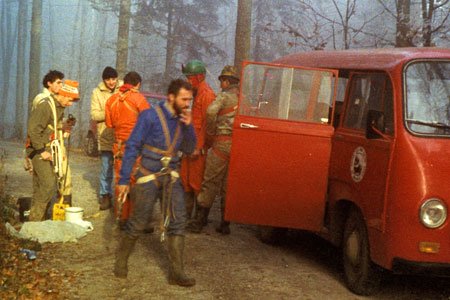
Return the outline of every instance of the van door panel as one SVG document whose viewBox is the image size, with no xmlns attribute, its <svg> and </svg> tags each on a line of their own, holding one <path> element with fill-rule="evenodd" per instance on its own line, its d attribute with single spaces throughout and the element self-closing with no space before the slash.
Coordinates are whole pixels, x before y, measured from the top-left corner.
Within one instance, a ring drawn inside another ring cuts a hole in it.
<svg viewBox="0 0 450 300">
<path fill-rule="evenodd" d="M 226 219 L 235 222 L 304 229 L 315 231 L 321 230 L 325 206 L 332 135 L 334 130 L 328 116 L 313 114 L 310 101 L 315 101 L 322 105 L 325 101 L 318 99 L 330 97 L 328 108 L 333 102 L 333 80 L 323 80 L 321 85 L 317 74 L 304 74 L 295 69 L 286 67 L 286 71 L 279 70 L 259 76 L 266 82 L 258 84 L 253 81 L 252 86 L 257 92 L 252 93 L 258 96 L 250 96 L 244 68 L 243 88 L 240 98 L 240 110 L 234 121 L 233 140 L 229 169 L 226 202 Z M 310 113 L 301 113 L 301 107 L 309 109 Z M 306 103 L 294 103 L 299 99 L 305 99 Z M 278 73 L 279 82 L 271 81 L 276 79 Z M 296 86 L 301 86 L 300 90 L 294 90 Z M 294 118 L 310 118 L 298 120 Z M 330 85 L 327 89 L 323 85 Z M 314 89 L 308 92 L 308 88 Z"/>
</svg>

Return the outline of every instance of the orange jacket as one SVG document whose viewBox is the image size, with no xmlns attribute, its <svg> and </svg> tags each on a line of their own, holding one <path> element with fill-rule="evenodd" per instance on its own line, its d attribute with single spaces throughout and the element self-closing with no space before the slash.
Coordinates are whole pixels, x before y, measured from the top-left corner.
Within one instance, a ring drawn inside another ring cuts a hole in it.
<svg viewBox="0 0 450 300">
<path fill-rule="evenodd" d="M 215 94 L 208 84 L 203 80 L 199 85 L 196 95 L 193 102 L 192 113 L 192 123 L 196 134 L 197 140 L 196 149 L 200 150 L 205 148 L 206 130 L 206 113 L 208 106 L 215 100 Z M 198 194 L 200 190 L 204 172 L 206 159 L 206 151 L 201 151 L 199 155 L 194 157 L 188 156 L 184 156 L 182 159 L 180 172 L 181 178 L 185 191 L 189 192 L 193 191 L 194 193 Z"/>
<path fill-rule="evenodd" d="M 196 95 L 193 102 L 192 111 L 192 122 L 197 138 L 197 144 L 196 149 L 203 149 L 205 145 L 206 131 L 206 112 L 208 107 L 214 100 L 216 96 L 214 92 L 211 88 L 206 82 L 207 81 L 202 81 L 199 85 Z"/>
<path fill-rule="evenodd" d="M 113 95 L 107 100 L 105 108 L 105 118 L 106 126 L 113 128 L 116 142 L 121 141 L 123 142 L 127 140 L 137 121 L 139 113 L 150 108 L 150 105 L 142 94 L 133 89 L 129 89 L 123 92 L 119 92 Z"/>
</svg>

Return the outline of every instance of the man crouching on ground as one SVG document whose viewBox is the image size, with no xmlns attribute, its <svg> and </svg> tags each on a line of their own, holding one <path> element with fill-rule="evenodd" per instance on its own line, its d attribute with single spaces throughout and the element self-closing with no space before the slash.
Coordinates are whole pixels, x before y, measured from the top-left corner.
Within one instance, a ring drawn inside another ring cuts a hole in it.
<svg viewBox="0 0 450 300">
<path fill-rule="evenodd" d="M 134 163 L 139 155 L 141 155 L 141 162 L 136 175 L 136 184 L 131 191 L 134 201 L 134 209 L 125 227 L 125 231 L 118 247 L 114 269 L 114 273 L 117 277 L 126 278 L 128 271 L 127 264 L 129 255 L 133 249 L 140 232 L 144 230 L 153 211 L 154 205 L 158 198 L 162 199 L 162 207 L 164 227 L 160 240 L 167 238 L 168 253 L 170 262 L 169 275 L 169 284 L 176 284 L 182 286 L 195 286 L 195 279 L 187 277 L 184 272 L 183 256 L 186 213 L 183 188 L 180 181 L 177 168 L 179 162 L 178 151 L 189 154 L 194 151 L 196 143 L 196 136 L 191 122 L 190 105 L 193 97 L 192 86 L 183 80 L 179 79 L 171 82 L 168 89 L 168 99 L 157 104 L 140 114 L 136 125 L 126 143 L 125 153 L 122 160 L 122 167 L 120 172 L 119 193 L 128 193 L 130 177 Z"/>
</svg>

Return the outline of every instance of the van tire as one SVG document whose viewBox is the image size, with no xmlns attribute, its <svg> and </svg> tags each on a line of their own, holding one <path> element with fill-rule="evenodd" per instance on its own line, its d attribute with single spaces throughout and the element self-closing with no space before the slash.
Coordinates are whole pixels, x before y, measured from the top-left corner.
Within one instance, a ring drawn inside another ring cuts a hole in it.
<svg viewBox="0 0 450 300">
<path fill-rule="evenodd" d="M 92 132 L 89 132 L 85 140 L 84 150 L 85 154 L 89 156 L 94 157 L 98 156 L 98 145 L 96 140 Z"/>
<path fill-rule="evenodd" d="M 346 285 L 355 294 L 367 296 L 375 293 L 379 290 L 381 279 L 381 269 L 371 261 L 370 254 L 370 250 L 367 229 L 362 214 L 356 209 L 352 209 L 346 221 L 343 236 L 342 249 L 344 273 Z"/>
<path fill-rule="evenodd" d="M 285 235 L 287 230 L 286 228 L 282 228 L 269 226 L 258 226 L 257 231 L 257 236 L 260 241 L 266 244 L 270 244 L 273 245 L 279 243 L 281 240 Z"/>
</svg>

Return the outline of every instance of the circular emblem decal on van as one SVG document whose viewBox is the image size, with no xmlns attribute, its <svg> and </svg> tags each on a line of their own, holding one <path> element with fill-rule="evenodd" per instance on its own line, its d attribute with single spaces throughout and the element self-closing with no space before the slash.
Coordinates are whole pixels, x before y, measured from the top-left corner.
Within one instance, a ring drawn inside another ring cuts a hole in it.
<svg viewBox="0 0 450 300">
<path fill-rule="evenodd" d="M 357 147 L 354 151 L 352 156 L 350 168 L 352 179 L 356 182 L 360 182 L 363 178 L 365 173 L 367 160 L 366 153 L 363 147 Z"/>
</svg>

